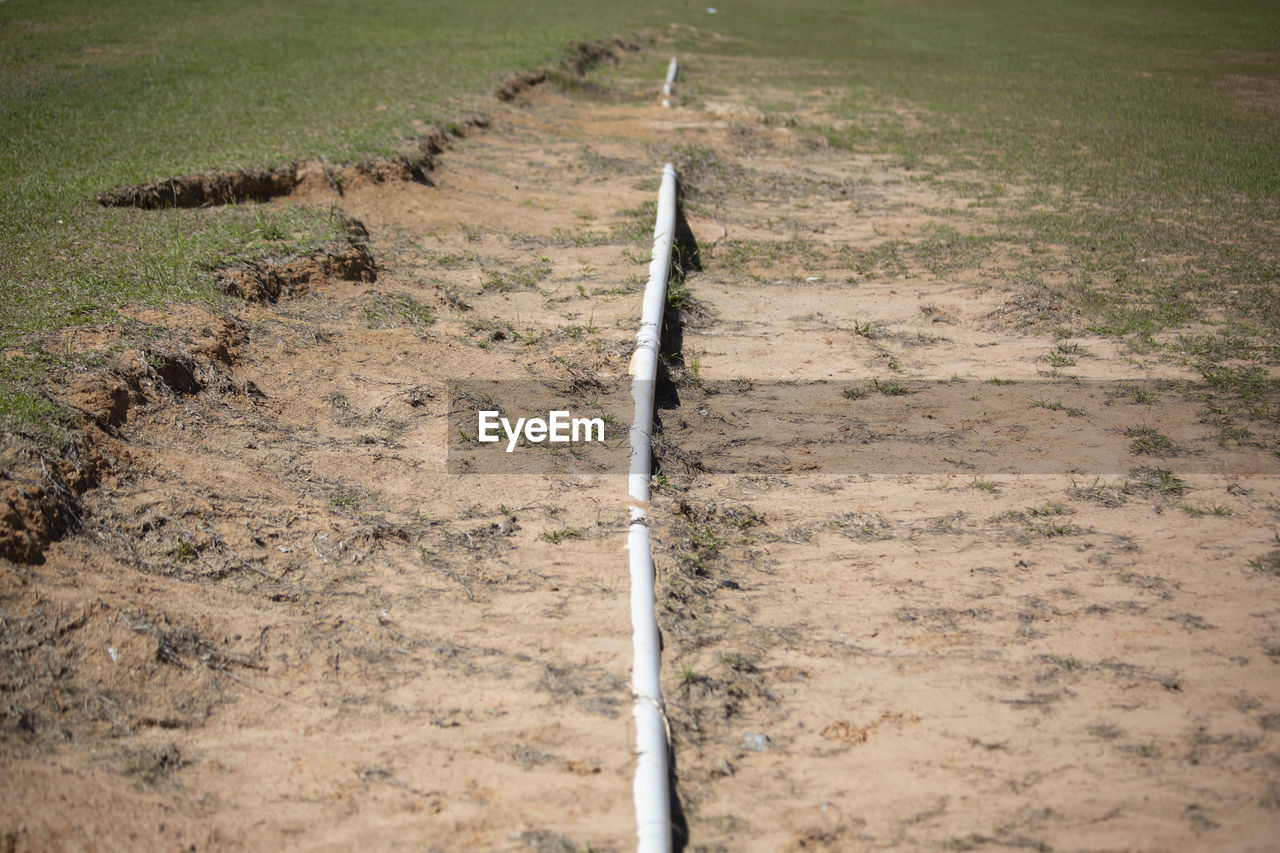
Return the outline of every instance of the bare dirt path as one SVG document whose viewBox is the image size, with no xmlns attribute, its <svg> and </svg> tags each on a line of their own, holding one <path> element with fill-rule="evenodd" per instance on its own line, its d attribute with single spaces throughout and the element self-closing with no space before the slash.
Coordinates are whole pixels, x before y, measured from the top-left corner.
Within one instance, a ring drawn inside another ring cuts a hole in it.
<svg viewBox="0 0 1280 853">
<path fill-rule="evenodd" d="M 0 834 L 10 848 L 628 849 L 633 841 L 624 475 L 565 454 L 501 477 L 449 468 L 451 388 L 464 379 L 507 379 L 590 405 L 625 388 L 660 165 L 674 158 L 685 182 L 685 213 L 696 247 L 669 318 L 654 524 L 681 835 L 690 850 L 875 849 L 1264 849 L 1280 825 L 1280 591 L 1247 561 L 1269 547 L 1280 501 L 1274 458 L 1259 446 L 1224 447 L 1172 381 L 1186 376 L 1084 335 L 1001 274 L 1016 244 L 977 254 L 958 237 L 983 221 L 983 206 L 880 158 L 835 150 L 748 106 L 725 64 L 720 101 L 662 110 L 647 60 L 607 91 L 531 91 L 443 155 L 431 187 L 411 182 L 303 183 L 285 203 L 333 204 L 365 225 L 377 281 L 315 280 L 304 292 L 222 316 L 193 308 L 165 319 L 164 345 L 203 353 L 200 392 L 155 391 L 118 429 L 109 450 L 131 461 L 87 497 L 84 529 L 53 545 L 43 566 L 4 566 L 7 729 Z"/>
</svg>

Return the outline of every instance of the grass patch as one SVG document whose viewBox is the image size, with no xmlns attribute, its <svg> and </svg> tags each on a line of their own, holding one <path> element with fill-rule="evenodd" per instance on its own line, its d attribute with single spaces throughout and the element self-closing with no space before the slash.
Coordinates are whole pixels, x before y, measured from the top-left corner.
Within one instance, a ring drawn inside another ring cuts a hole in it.
<svg viewBox="0 0 1280 853">
<path fill-rule="evenodd" d="M 1049 411 L 1059 411 L 1064 412 L 1071 417 L 1082 417 L 1086 414 L 1084 410 L 1076 407 L 1068 407 L 1059 401 L 1042 398 L 1038 398 L 1030 401 L 1030 406 L 1034 408 L 1042 408 Z"/>
<path fill-rule="evenodd" d="M 1074 535 L 1081 531 L 1071 524 L 1057 522 L 1027 523 L 1027 529 L 1031 532 L 1036 533 L 1047 538 L 1063 536 Z"/>
<path fill-rule="evenodd" d="M 687 284 L 682 275 L 669 279 L 666 291 L 666 302 L 669 307 L 677 311 L 684 310 L 690 306 L 692 298 Z"/>
<path fill-rule="evenodd" d="M 911 394 L 915 392 L 903 384 L 892 380 L 882 382 L 876 378 L 873 382 L 873 389 L 884 396 L 903 396 Z"/>
<path fill-rule="evenodd" d="M 421 329 L 433 324 L 436 319 L 429 309 L 413 296 L 403 292 L 388 294 L 374 292 L 370 294 L 372 304 L 365 306 L 363 310 L 366 323 L 370 328 L 387 328 L 402 324 L 406 324 Z"/>
<path fill-rule="evenodd" d="M 1126 491 L 1137 489 L 1152 491 L 1162 495 L 1182 495 L 1190 489 L 1186 482 L 1177 477 L 1169 470 L 1145 467 L 1138 467 L 1129 472 L 1130 479 L 1125 486 Z"/>
<path fill-rule="evenodd" d="M 1152 427 L 1127 427 L 1124 434 L 1133 440 L 1130 445 L 1130 451 L 1137 455 L 1156 455 L 1160 456 L 1173 455 L 1176 451 L 1176 446 L 1168 437 Z"/>
<path fill-rule="evenodd" d="M 583 538 L 583 532 L 580 530 L 568 528 L 570 529 L 551 530 L 543 531 L 540 537 L 545 541 L 557 545 L 564 541 L 571 540 L 578 540 Z"/>
<path fill-rule="evenodd" d="M 333 495 L 330 500 L 330 507 L 336 510 L 352 511 L 358 507 L 360 502 L 360 493 L 355 491 L 347 491 Z"/>
<path fill-rule="evenodd" d="M 549 63 L 571 39 L 592 38 L 646 24 L 684 24 L 671 47 L 703 69 L 682 83 L 682 95 L 697 100 L 731 61 L 735 84 L 824 92 L 841 123 L 812 131 L 847 149 L 885 156 L 911 179 L 972 197 L 992 226 L 975 232 L 963 218 L 916 236 L 821 260 L 794 243 L 717 246 L 721 262 L 742 249 L 742 264 L 789 259 L 897 274 L 916 266 L 941 274 L 988 260 L 997 239 L 1024 248 L 1000 274 L 1035 287 L 1065 318 L 1078 311 L 1085 328 L 1195 360 L 1211 394 L 1239 401 L 1242 416 L 1280 419 L 1275 394 L 1257 392 L 1258 367 L 1280 363 L 1280 164 L 1274 91 L 1280 5 L 1244 0 L 1213 8 L 1187 0 L 917 2 L 802 0 L 785 5 L 745 0 L 714 20 L 714 40 L 703 7 L 651 12 L 571 0 L 558 4 L 435 2 L 270 3 L 166 4 L 153 0 L 40 3 L 0 3 L 0 162 L 9 178 L 0 187 L 0 351 L 34 351 L 31 335 L 64 325 L 111 321 L 120 304 L 216 297 L 207 269 L 230 258 L 286 253 L 325 233 L 325 214 L 243 205 L 198 211 L 103 209 L 89 200 L 102 189 L 215 168 L 262 167 L 313 157 L 346 162 L 397 153 L 423 122 L 441 123 L 469 108 L 505 71 Z M 751 177 L 710 149 L 680 144 L 668 151 L 695 196 Z M 53 415 L 11 383 L 0 387 L 8 421 L 44 425 Z M 653 233 L 648 205 L 614 229 L 611 238 L 647 245 Z M 773 93 L 769 111 L 794 109 Z M 1068 364 L 1071 354 L 1059 351 L 1045 359 Z"/>
<path fill-rule="evenodd" d="M 549 277 L 552 271 L 550 266 L 543 264 L 533 264 L 518 267 L 508 270 L 491 270 L 486 273 L 486 279 L 482 286 L 484 291 L 505 292 L 530 289 L 537 289 L 538 285 Z"/>
</svg>

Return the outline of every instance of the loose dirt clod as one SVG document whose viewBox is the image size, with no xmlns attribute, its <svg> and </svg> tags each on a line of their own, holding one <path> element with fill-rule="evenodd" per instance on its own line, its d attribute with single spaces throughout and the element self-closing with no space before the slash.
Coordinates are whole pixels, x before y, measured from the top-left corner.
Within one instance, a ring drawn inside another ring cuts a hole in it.
<svg viewBox="0 0 1280 853">
<path fill-rule="evenodd" d="M 252 302 L 272 303 L 300 294 L 315 282 L 330 279 L 353 282 L 373 282 L 377 280 L 377 266 L 367 248 L 362 245 L 354 245 L 339 251 L 327 251 L 304 258 L 281 262 L 261 262 L 241 268 L 225 268 L 217 272 L 225 292 Z"/>
</svg>

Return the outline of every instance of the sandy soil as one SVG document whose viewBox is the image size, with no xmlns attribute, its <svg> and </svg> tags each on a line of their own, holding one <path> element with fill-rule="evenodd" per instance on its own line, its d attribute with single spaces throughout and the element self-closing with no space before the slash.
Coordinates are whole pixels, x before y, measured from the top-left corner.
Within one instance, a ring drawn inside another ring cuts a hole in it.
<svg viewBox="0 0 1280 853">
<path fill-rule="evenodd" d="M 430 186 L 409 181 L 303 182 L 283 203 L 334 204 L 366 226 L 377 281 L 319 278 L 272 303 L 141 316 L 174 351 L 195 353 L 196 381 L 182 394 L 158 380 L 100 442 L 112 473 L 85 497 L 82 527 L 49 548 L 44 565 L 1 564 L 4 727 L 0 739 L 0 849 L 629 849 L 633 835 L 624 467 L 559 453 L 512 463 L 512 475 L 459 473 L 458 383 L 498 378 L 590 408 L 625 391 L 659 170 L 669 157 L 681 167 L 688 227 L 686 302 L 669 316 L 654 525 L 681 842 L 690 850 L 1028 849 L 1270 849 L 1280 822 L 1280 586 L 1248 562 L 1275 547 L 1280 475 L 1264 440 L 1226 445 L 1178 383 L 1187 373 L 1081 333 L 1055 303 L 1013 281 L 1017 244 L 972 257 L 947 244 L 928 255 L 875 250 L 938 231 L 980 228 L 986 208 L 885 158 L 835 150 L 748 105 L 725 64 L 716 103 L 659 107 L 657 59 L 648 55 L 610 90 L 528 90 L 441 156 Z M 802 99 L 808 122 L 822 111 L 820 91 Z M 112 330 L 83 330 L 84 345 L 101 346 Z"/>
</svg>

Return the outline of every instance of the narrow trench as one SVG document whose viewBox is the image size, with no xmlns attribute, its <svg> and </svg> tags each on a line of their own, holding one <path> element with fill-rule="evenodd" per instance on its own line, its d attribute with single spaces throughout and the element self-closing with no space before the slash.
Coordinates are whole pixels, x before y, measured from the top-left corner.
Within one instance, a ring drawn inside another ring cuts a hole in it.
<svg viewBox="0 0 1280 853">
<path fill-rule="evenodd" d="M 668 302 L 664 309 L 659 351 L 665 355 L 658 360 L 658 373 L 653 416 L 653 433 L 662 433 L 662 411 L 677 412 L 681 406 L 679 389 L 671 374 L 670 367 L 684 369 L 683 338 L 683 320 L 681 308 L 670 301 L 670 288 L 673 283 L 683 290 L 691 276 L 702 270 L 699 246 L 684 214 L 683 195 L 684 183 L 677 183 L 677 197 L 671 266 L 668 275 Z M 679 757 L 675 742 L 668 742 L 670 808 L 672 824 L 672 850 L 684 851 L 690 843 L 690 831 L 680 791 Z M 659 453 L 654 452 L 651 477 L 655 476 L 661 468 Z M 660 617 L 660 647 L 665 651 L 666 644 L 662 634 Z"/>
</svg>

